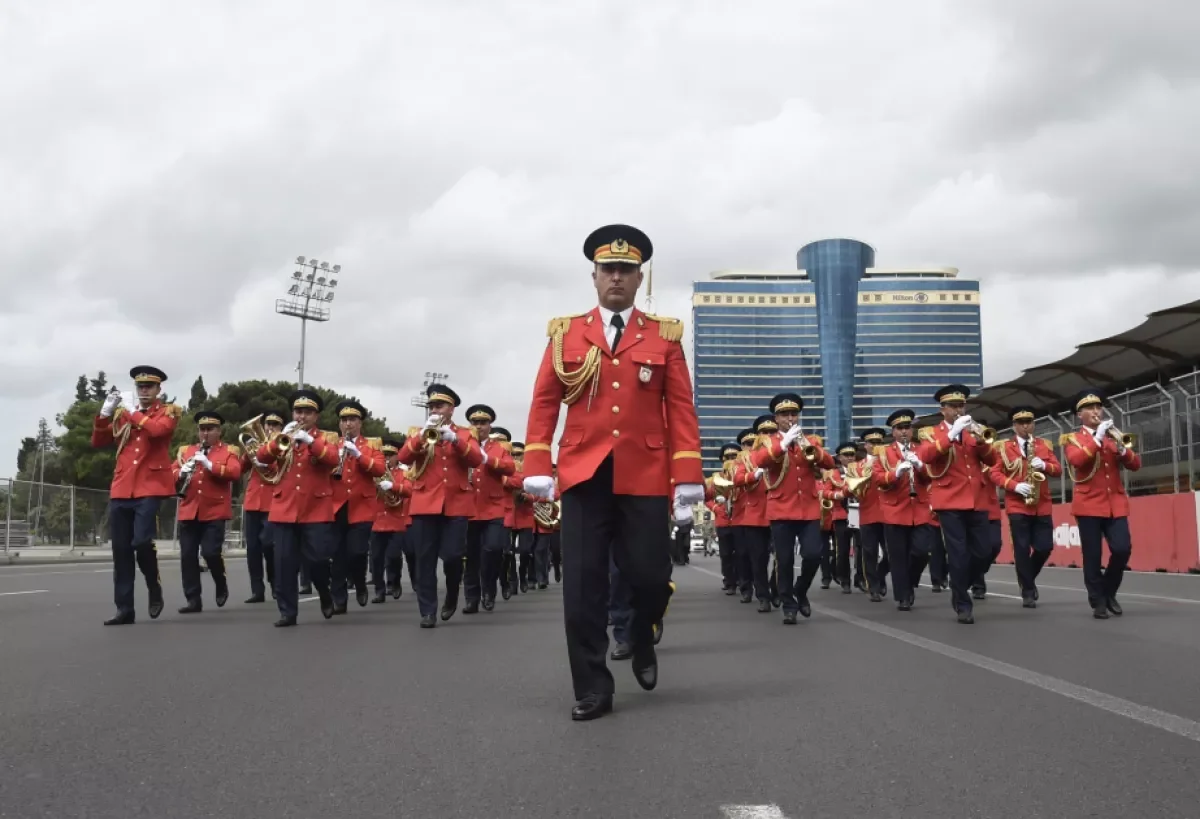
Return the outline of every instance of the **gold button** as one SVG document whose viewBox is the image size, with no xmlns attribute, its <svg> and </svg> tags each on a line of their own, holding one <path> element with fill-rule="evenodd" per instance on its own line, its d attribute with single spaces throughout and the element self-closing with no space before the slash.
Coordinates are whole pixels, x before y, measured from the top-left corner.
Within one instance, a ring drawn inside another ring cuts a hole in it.
<svg viewBox="0 0 1200 819">
<path fill-rule="evenodd" d="M 138 464 L 138 460 L 136 458 L 133 462 L 134 465 L 136 465 Z"/>
<path fill-rule="evenodd" d="M 620 383 L 618 382 L 613 382 L 612 384 L 612 388 L 615 389 L 619 389 L 620 387 Z"/>
<path fill-rule="evenodd" d="M 614 437 L 619 437 L 620 432 L 618 431 L 620 430 L 613 430 L 613 433 L 612 433 Z"/>
<path fill-rule="evenodd" d="M 615 367 L 620 365 L 620 360 L 618 359 L 613 359 L 612 363 Z"/>
<path fill-rule="evenodd" d="M 617 413 L 620 411 L 620 407 L 615 405 L 611 408 L 613 413 Z"/>
</svg>

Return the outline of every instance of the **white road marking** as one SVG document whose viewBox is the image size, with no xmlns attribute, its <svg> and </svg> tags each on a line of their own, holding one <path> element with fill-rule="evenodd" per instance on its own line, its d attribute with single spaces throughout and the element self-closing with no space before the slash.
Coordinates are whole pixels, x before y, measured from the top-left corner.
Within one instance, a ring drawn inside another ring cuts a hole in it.
<svg viewBox="0 0 1200 819">
<path fill-rule="evenodd" d="M 1022 600 L 1023 598 L 1019 596 L 1004 594 L 992 591 L 989 589 L 987 592 L 987 597 L 998 597 L 1016 600 Z M 931 584 L 920 584 L 920 587 L 925 588 L 932 588 Z M 989 580 L 988 582 L 1006 582 L 1004 581 L 993 581 Z M 949 592 L 947 589 L 947 595 Z"/>
<path fill-rule="evenodd" d="M 33 577 L 53 575 L 87 574 L 100 573 L 111 573 L 113 568 L 100 569 L 72 570 L 40 571 L 29 571 L 31 572 L 9 570 L 5 571 L 0 571 L 0 579 Z"/>
<path fill-rule="evenodd" d="M 821 606 L 813 606 L 814 610 L 849 624 L 1009 678 L 1066 697 L 1107 712 L 1151 726 L 1196 742 L 1200 742 L 1200 722 L 1166 712 L 1040 673 L 865 619 L 842 611 Z M 718 573 L 698 567 L 691 568 L 719 577 Z"/>
<path fill-rule="evenodd" d="M 0 592 L 0 596 L 10 596 L 34 594 L 44 593 L 48 593 L 50 590 L 25 590 L 27 591 Z"/>
<path fill-rule="evenodd" d="M 312 596 L 310 597 L 299 598 L 298 602 L 309 602 L 315 600 L 319 600 L 319 596 Z"/>
<path fill-rule="evenodd" d="M 778 806 L 773 804 L 766 805 L 722 805 L 721 809 L 726 819 L 789 819 Z"/>
<path fill-rule="evenodd" d="M 1119 599 L 1130 598 L 1135 598 L 1155 600 L 1185 604 L 1200 605 L 1200 600 L 1137 593 L 1121 592 L 1117 595 Z M 1040 589 L 1059 590 L 1086 594 L 1086 589 L 1039 584 L 1036 585 Z M 1009 585 L 1018 585 L 1015 581 L 989 580 L 989 584 L 992 582 Z"/>
</svg>

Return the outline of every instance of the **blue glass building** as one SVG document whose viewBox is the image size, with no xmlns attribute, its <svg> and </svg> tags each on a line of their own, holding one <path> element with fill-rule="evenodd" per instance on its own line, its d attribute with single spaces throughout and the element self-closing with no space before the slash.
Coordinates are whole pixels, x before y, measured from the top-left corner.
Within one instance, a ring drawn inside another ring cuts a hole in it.
<svg viewBox="0 0 1200 819">
<path fill-rule="evenodd" d="M 693 362 L 696 399 L 706 471 L 719 468 L 719 448 L 766 409 L 771 396 L 781 391 L 797 391 L 806 401 L 800 422 L 806 431 L 822 435 L 830 445 L 856 436 L 864 427 L 882 424 L 893 410 L 907 405 L 922 414 L 936 409 L 931 394 L 946 383 L 961 382 L 976 390 L 982 385 L 979 288 L 976 281 L 958 279 L 956 268 L 890 269 L 874 267 L 874 249 L 850 239 L 832 239 L 808 244 L 797 253 L 798 270 L 785 272 L 721 271 L 693 284 Z"/>
</svg>

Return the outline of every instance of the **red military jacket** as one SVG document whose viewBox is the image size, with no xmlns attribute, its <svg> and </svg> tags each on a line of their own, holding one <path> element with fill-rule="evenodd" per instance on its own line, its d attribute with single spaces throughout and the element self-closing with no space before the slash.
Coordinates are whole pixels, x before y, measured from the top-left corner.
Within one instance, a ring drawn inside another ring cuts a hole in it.
<svg viewBox="0 0 1200 819">
<path fill-rule="evenodd" d="M 739 454 L 734 473 L 734 483 L 739 487 L 734 516 L 735 525 L 755 527 L 767 527 L 771 523 L 768 514 L 768 494 L 765 479 L 755 479 L 757 468 L 751 460 L 750 453 L 744 450 Z"/>
<path fill-rule="evenodd" d="M 1092 430 L 1085 427 L 1077 432 L 1064 435 L 1062 441 L 1065 459 L 1070 467 L 1068 474 L 1074 482 L 1072 512 L 1075 516 L 1114 518 L 1129 516 L 1129 505 L 1120 470 L 1139 471 L 1142 465 L 1140 456 L 1128 447 L 1124 455 L 1119 455 L 1116 443 L 1110 438 L 1105 439 L 1102 447 L 1096 444 Z"/>
<path fill-rule="evenodd" d="M 179 501 L 178 521 L 215 521 L 232 519 L 232 488 L 242 475 L 241 449 L 221 442 L 209 449 L 208 456 L 213 466 L 211 471 L 200 465 L 196 465 L 185 496 Z M 172 464 L 172 478 L 177 481 L 183 465 L 201 448 L 199 444 L 180 446 L 178 457 Z"/>
<path fill-rule="evenodd" d="M 111 418 L 96 415 L 91 440 L 94 449 L 111 445 L 124 435 L 128 436 L 118 447 L 115 469 L 110 490 L 110 498 L 117 499 L 168 497 L 174 494 L 174 479 L 171 467 L 170 442 L 183 410 L 176 405 L 156 401 L 145 410 L 128 411 L 119 407 Z"/>
<path fill-rule="evenodd" d="M 873 482 L 878 491 L 879 507 L 883 523 L 902 526 L 915 526 L 932 523 L 932 510 L 930 505 L 931 487 L 928 464 L 913 470 L 915 488 L 917 493 L 915 497 L 910 497 L 910 485 L 907 477 L 896 478 L 895 470 L 903 459 L 903 454 L 899 443 L 894 442 L 890 445 L 876 449 L 877 455 L 872 470 Z"/>
<path fill-rule="evenodd" d="M 497 440 L 488 440 L 481 447 L 487 455 L 487 463 L 473 471 L 472 479 L 475 495 L 474 521 L 486 521 L 504 519 L 512 502 L 511 493 L 506 487 L 505 478 L 514 474 L 516 467 L 509 448 L 502 442 Z"/>
<path fill-rule="evenodd" d="M 706 481 L 705 488 L 705 505 L 712 513 L 714 526 L 718 528 L 724 528 L 732 526 L 732 511 L 736 506 L 736 491 L 732 488 L 723 488 L 721 497 L 729 497 L 729 503 L 718 499 L 717 491 L 710 481 Z M 731 511 L 727 515 L 727 509 Z"/>
<path fill-rule="evenodd" d="M 347 453 L 343 466 L 341 480 L 333 480 L 335 516 L 344 504 L 349 504 L 347 523 L 352 524 L 371 522 L 375 520 L 380 505 L 375 480 L 386 473 L 386 458 L 381 451 L 382 441 L 378 438 L 368 438 L 360 435 L 353 441 L 360 453 L 357 459 Z M 339 437 L 337 444 L 339 450 L 337 457 L 341 458 L 340 448 L 343 438 Z"/>
<path fill-rule="evenodd" d="M 998 490 L 991 479 L 991 473 L 994 465 L 980 473 L 979 479 L 982 485 L 983 496 L 987 509 L 989 521 L 1000 521 L 1002 516 Z M 998 451 L 1000 442 L 993 442 L 993 451 Z"/>
<path fill-rule="evenodd" d="M 411 517 L 408 510 L 411 503 L 412 483 L 401 469 L 395 469 L 392 473 L 392 480 L 393 486 L 390 493 L 400 497 L 400 503 L 396 506 L 388 506 L 380 496 L 377 500 L 377 512 L 371 529 L 375 532 L 401 532 L 406 530 L 411 522 Z"/>
<path fill-rule="evenodd" d="M 443 515 L 449 517 L 473 517 L 475 509 L 475 493 L 469 479 L 468 470 L 481 466 L 483 459 L 482 451 L 473 431 L 450 424 L 457 437 L 451 443 L 439 439 L 432 449 L 432 454 L 427 453 L 421 428 L 414 427 L 409 430 L 407 439 L 397 456 L 400 462 L 411 467 L 407 475 L 413 482 L 411 515 Z"/>
<path fill-rule="evenodd" d="M 990 480 L 985 483 L 985 472 L 994 464 L 996 456 L 993 448 L 967 430 L 963 430 L 958 441 L 951 442 L 949 438 L 950 425 L 944 421 L 936 426 L 922 428 L 919 432 L 920 443 L 915 447 L 915 453 L 924 464 L 933 480 L 931 503 L 934 510 L 964 510 L 987 511 L 991 508 L 987 493 L 995 494 Z"/>
<path fill-rule="evenodd" d="M 517 465 L 512 475 L 508 476 L 504 479 L 505 486 L 509 491 L 510 503 L 506 511 L 505 524 L 511 530 L 533 530 L 535 523 L 532 501 L 523 491 L 524 472 L 521 465 Z"/>
<path fill-rule="evenodd" d="M 254 459 L 257 452 L 247 451 L 242 453 L 241 463 L 243 474 L 249 474 L 243 501 L 243 509 L 247 512 L 270 512 L 273 497 L 273 486 L 265 481 L 261 470 L 254 466 Z"/>
<path fill-rule="evenodd" d="M 833 468 L 834 459 L 821 445 L 821 439 L 814 435 L 801 436 L 786 453 L 781 446 L 783 434 L 778 432 L 760 438 L 760 445 L 751 451 L 749 460 L 753 467 L 765 468 L 767 472 L 763 482 L 767 485 L 767 513 L 770 521 L 817 521 L 821 516 L 819 501 L 819 475 L 803 455 L 803 447 L 807 444 L 816 447 L 816 470 Z"/>
<path fill-rule="evenodd" d="M 681 322 L 632 310 L 615 355 L 609 349 L 599 308 L 594 308 L 590 313 L 551 320 L 548 330 L 550 340 L 538 371 L 527 425 L 524 473 L 530 477 L 551 475 L 551 441 L 557 426 L 561 403 L 568 406 L 564 430 L 558 444 L 558 474 L 563 491 L 591 478 L 605 458 L 613 456 L 615 494 L 664 497 L 673 494 L 673 485 L 703 484 L 699 429 L 688 368 L 680 340 L 683 332 Z"/>
<path fill-rule="evenodd" d="M 825 471 L 819 490 L 820 499 L 834 503 L 832 508 L 825 511 L 824 516 L 831 521 L 848 520 L 848 510 L 843 504 L 843 499 L 852 497 L 850 492 L 846 489 L 844 478 L 836 467 Z"/>
<path fill-rule="evenodd" d="M 1027 463 L 1019 443 L 1015 438 L 1001 442 L 996 448 L 998 459 L 988 473 L 993 484 L 1005 490 L 1005 508 L 1009 514 L 1048 516 L 1052 514 L 1052 500 L 1048 479 L 1041 484 L 1037 503 L 1032 506 L 1027 505 L 1025 498 L 1014 491 L 1016 484 L 1027 481 L 1028 474 Z M 1062 475 L 1062 468 L 1049 441 L 1033 437 L 1033 454 L 1045 461 L 1045 466 L 1041 471 L 1048 478 Z"/>
<path fill-rule="evenodd" d="M 859 508 L 859 527 L 883 522 L 881 506 L 876 482 L 872 479 L 867 484 L 858 500 Z M 856 477 L 864 477 L 873 478 L 872 458 L 859 460 L 847 466 L 847 474 Z"/>
<path fill-rule="evenodd" d="M 338 464 L 338 433 L 310 430 L 314 440 L 310 445 L 292 438 L 289 461 L 287 454 L 281 453 L 279 435 L 260 447 L 256 455 L 259 461 L 268 465 L 285 461 L 287 468 L 278 484 L 273 487 L 272 502 L 268 518 L 269 522 L 294 524 L 325 523 L 334 521 L 333 492 L 331 470 Z"/>
</svg>

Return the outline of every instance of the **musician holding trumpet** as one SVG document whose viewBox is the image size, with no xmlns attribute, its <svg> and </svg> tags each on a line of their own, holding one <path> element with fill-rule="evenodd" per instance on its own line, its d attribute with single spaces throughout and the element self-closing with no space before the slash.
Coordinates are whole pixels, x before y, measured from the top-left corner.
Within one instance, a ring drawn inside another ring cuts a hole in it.
<svg viewBox="0 0 1200 819">
<path fill-rule="evenodd" d="M 989 472 L 992 482 L 1006 491 L 1005 501 L 1014 553 L 1015 568 L 1024 608 L 1035 608 L 1038 597 L 1036 578 L 1049 558 L 1053 547 L 1052 501 L 1047 478 L 1062 475 L 1062 468 L 1049 442 L 1034 437 L 1035 409 L 1028 406 L 1017 406 L 1010 411 L 1009 416 L 1015 438 L 1004 442 L 998 448 L 999 459 Z"/>
<path fill-rule="evenodd" d="M 137 407 L 125 407 L 120 391 L 114 388 L 105 400 L 94 422 L 91 443 L 95 449 L 117 444 L 116 464 L 110 490 L 109 516 L 112 542 L 114 595 L 117 612 L 105 625 L 125 625 L 135 623 L 135 566 L 141 569 L 149 591 L 149 614 L 152 620 L 160 615 L 164 604 L 155 546 L 157 516 L 162 500 L 175 493 L 170 467 L 170 442 L 182 412 L 178 406 L 160 402 L 161 385 L 167 378 L 163 370 L 142 364 L 129 370 L 137 390 Z"/>
<path fill-rule="evenodd" d="M 472 470 L 471 481 L 475 495 L 474 513 L 467 526 L 463 587 L 465 600 L 463 615 L 477 613 L 481 604 L 486 611 L 494 611 L 497 582 L 503 565 L 503 554 L 510 537 L 504 521 L 511 496 L 505 486 L 505 479 L 516 471 L 516 466 L 511 453 L 511 434 L 505 428 L 492 426 L 496 419 L 495 409 L 487 405 L 478 404 L 467 408 L 467 418 L 486 457 L 484 466 Z"/>
<path fill-rule="evenodd" d="M 891 575 L 893 596 L 899 611 L 910 611 L 915 603 L 915 588 L 928 562 L 937 534 L 932 524 L 929 470 L 913 450 L 913 409 L 898 409 L 889 416 L 886 423 L 892 430 L 893 443 L 881 449 L 873 466 L 873 479 L 879 494 L 884 543 Z M 881 585 L 881 573 L 876 573 L 870 580 Z M 879 597 L 878 590 L 873 587 L 872 599 Z"/>
<path fill-rule="evenodd" d="M 282 416 L 272 411 L 253 418 L 241 426 L 247 431 L 238 434 L 242 450 L 242 472 L 250 474 L 243 500 L 243 533 L 246 545 L 246 556 L 252 594 L 244 603 L 253 604 L 265 602 L 266 585 L 275 597 L 275 577 L 274 536 L 268 521 L 274 489 L 282 476 L 277 467 L 269 467 L 256 460 L 257 449 L 265 442 L 282 431 L 284 424 Z"/>
<path fill-rule="evenodd" d="M 1072 511 L 1077 520 L 1083 556 L 1084 580 L 1095 619 L 1108 619 L 1110 612 L 1119 617 L 1123 611 L 1116 598 L 1132 549 L 1128 520 L 1129 505 L 1120 470 L 1139 471 L 1142 459 L 1132 450 L 1133 438 L 1117 431 L 1111 418 L 1103 418 L 1103 393 L 1089 388 L 1076 397 L 1075 408 L 1081 423 L 1081 429 L 1062 438 L 1064 456 L 1070 467 L 1069 474 L 1074 484 Z M 1107 568 L 1102 570 L 1102 539 L 1107 541 L 1110 553 Z"/>
<path fill-rule="evenodd" d="M 338 461 L 331 475 L 335 492 L 333 533 L 334 547 L 331 568 L 331 591 L 336 616 L 347 612 L 349 587 L 353 585 L 358 605 L 364 608 L 369 601 L 366 575 L 370 552 L 370 539 L 378 508 L 376 480 L 383 477 L 386 470 L 385 458 L 380 451 L 382 440 L 364 438 L 361 427 L 369 412 L 360 402 L 348 398 L 337 405 L 341 437 L 338 443 Z"/>
<path fill-rule="evenodd" d="M 225 418 L 215 411 L 200 411 L 193 416 L 198 430 L 199 443 L 182 446 L 172 467 L 176 482 L 176 495 L 180 498 L 177 512 L 182 582 L 186 604 L 178 610 L 181 615 L 202 612 L 202 586 L 199 559 L 202 554 L 215 586 L 215 603 L 222 608 L 228 600 L 229 590 L 222 552 L 227 522 L 232 519 L 232 488 L 242 475 L 241 452 L 237 447 L 226 445 L 221 440 L 221 428 Z"/>
<path fill-rule="evenodd" d="M 965 403 L 970 394 L 969 387 L 953 383 L 937 391 L 933 399 L 940 404 L 943 422 L 933 427 L 924 428 L 915 455 L 927 468 L 932 479 L 931 504 L 938 517 L 945 542 L 950 570 L 951 601 L 960 624 L 974 624 L 973 603 L 969 590 L 972 581 L 990 565 L 991 555 L 987 492 L 995 494 L 995 488 L 982 474 L 995 463 L 996 457 L 992 446 L 995 436 L 994 431 L 975 422 L 965 411 Z M 896 568 L 893 562 L 892 571 L 895 576 Z"/>
<path fill-rule="evenodd" d="M 785 625 L 795 625 L 798 613 L 807 618 L 812 615 L 808 592 L 821 564 L 822 545 L 819 488 L 822 470 L 833 468 L 834 461 L 817 436 L 804 434 L 798 421 L 804 402 L 798 394 L 789 392 L 776 395 L 770 402 L 769 409 L 779 430 L 762 440 L 763 445 L 751 452 L 750 460 L 753 467 L 766 469 L 765 480 L 768 492 L 768 514 L 778 570 L 778 587 Z M 801 573 L 797 580 L 794 573 L 796 542 L 800 543 Z"/>
</svg>

